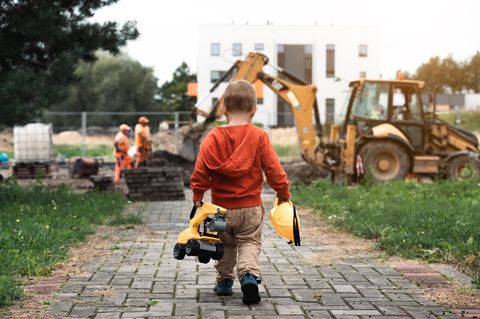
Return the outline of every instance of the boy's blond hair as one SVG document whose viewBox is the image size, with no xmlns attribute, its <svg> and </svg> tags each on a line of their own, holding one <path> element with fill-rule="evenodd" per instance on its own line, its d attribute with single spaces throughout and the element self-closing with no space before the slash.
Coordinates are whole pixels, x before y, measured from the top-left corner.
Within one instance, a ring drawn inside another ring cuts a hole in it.
<svg viewBox="0 0 480 319">
<path fill-rule="evenodd" d="M 224 93 L 223 99 L 223 103 L 226 111 L 233 113 L 238 112 L 242 112 L 247 113 L 255 109 L 256 105 L 256 94 L 255 90 L 252 85 L 248 81 L 244 80 L 235 80 L 230 83 L 226 89 Z"/>
</svg>

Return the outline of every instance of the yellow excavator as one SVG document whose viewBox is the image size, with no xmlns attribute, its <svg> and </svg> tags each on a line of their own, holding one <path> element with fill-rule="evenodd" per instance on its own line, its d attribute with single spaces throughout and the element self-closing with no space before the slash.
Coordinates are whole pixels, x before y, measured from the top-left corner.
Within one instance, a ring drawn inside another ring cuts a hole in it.
<svg viewBox="0 0 480 319">
<path fill-rule="evenodd" d="M 371 80 L 363 79 L 350 82 L 346 114 L 342 124 L 332 126 L 328 137 L 324 137 L 316 97 L 317 87 L 274 65 L 277 72 L 276 76 L 267 74 L 263 70 L 268 61 L 266 56 L 257 52 L 250 52 L 245 59 L 237 61 L 215 84 L 209 92 L 213 92 L 227 77 L 232 80 L 243 79 L 253 84 L 258 80 L 262 82 L 288 104 L 293 114 L 303 160 L 310 164 L 329 171 L 333 179 L 340 179 L 350 182 L 358 181 L 364 174 L 369 174 L 374 181 L 401 180 L 414 175 L 437 177 L 460 178 L 472 175 L 480 175 L 480 155 L 478 141 L 475 135 L 467 131 L 451 126 L 437 117 L 435 103 L 422 104 L 422 94 L 423 82 L 410 80 Z M 186 144 L 198 144 L 201 135 L 209 125 L 223 115 L 222 99 L 220 99 L 208 114 L 203 114 L 206 118 L 205 122 L 196 126 L 187 135 Z"/>
</svg>

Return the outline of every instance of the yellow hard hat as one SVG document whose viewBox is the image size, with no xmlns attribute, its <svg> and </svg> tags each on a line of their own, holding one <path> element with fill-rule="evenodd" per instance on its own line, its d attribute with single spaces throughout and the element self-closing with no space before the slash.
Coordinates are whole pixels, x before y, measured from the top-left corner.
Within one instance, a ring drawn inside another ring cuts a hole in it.
<svg viewBox="0 0 480 319">
<path fill-rule="evenodd" d="M 300 221 L 296 209 L 295 205 L 291 201 L 280 203 L 282 204 L 278 205 L 278 199 L 274 202 L 274 207 L 270 211 L 270 220 L 277 234 L 295 244 L 295 246 L 300 246 Z"/>
</svg>

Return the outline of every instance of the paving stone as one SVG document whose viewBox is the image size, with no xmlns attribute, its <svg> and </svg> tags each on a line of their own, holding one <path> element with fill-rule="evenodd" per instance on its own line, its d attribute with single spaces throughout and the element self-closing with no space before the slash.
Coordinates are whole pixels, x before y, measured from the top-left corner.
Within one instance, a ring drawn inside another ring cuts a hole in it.
<svg viewBox="0 0 480 319">
<path fill-rule="evenodd" d="M 296 305 L 277 305 L 276 308 L 278 312 L 279 315 L 300 315 L 304 313 L 300 306 Z"/>
<path fill-rule="evenodd" d="M 326 265 L 313 266 L 304 259 L 315 254 L 328 254 L 329 247 L 320 243 L 310 243 L 306 239 L 301 247 L 292 246 L 276 235 L 268 222 L 264 225 L 262 253 L 260 259 L 263 283 L 260 287 L 262 299 L 260 304 L 247 306 L 242 303 L 242 295 L 238 280 L 234 284 L 234 294 L 229 297 L 217 297 L 213 291 L 216 273 L 212 263 L 200 264 L 193 258 L 186 258 L 182 261 L 175 260 L 171 253 L 179 231 L 187 227 L 191 204 L 191 192 L 186 191 L 187 200 L 179 201 L 149 202 L 142 213 L 144 224 L 150 231 L 143 232 L 136 228 L 127 231 L 110 256 L 94 258 L 82 266 L 82 275 L 70 278 L 61 289 L 48 313 L 56 314 L 64 318 L 92 318 L 103 319 L 142 318 L 181 318 L 276 319 L 316 318 L 325 319 L 407 319 L 453 318 L 454 314 L 423 298 L 422 291 L 409 278 L 432 273 L 423 268 L 401 268 L 393 269 L 363 254 Z M 266 202 L 267 209 L 272 199 Z M 436 275 L 427 275 L 432 279 Z"/>
</svg>

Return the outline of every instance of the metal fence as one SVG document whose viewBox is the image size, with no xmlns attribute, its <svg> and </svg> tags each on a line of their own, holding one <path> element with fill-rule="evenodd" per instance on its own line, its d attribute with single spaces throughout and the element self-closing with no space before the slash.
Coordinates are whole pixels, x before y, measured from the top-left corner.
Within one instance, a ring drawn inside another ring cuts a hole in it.
<svg viewBox="0 0 480 319">
<path fill-rule="evenodd" d="M 90 138 L 98 136 L 110 137 L 113 141 L 113 137 L 118 131 L 119 125 L 126 124 L 134 128 L 140 116 L 147 116 L 150 122 L 149 124 L 152 135 L 158 133 L 160 129 L 160 123 L 164 126 L 168 124 L 168 131 L 174 138 L 176 149 L 178 150 L 181 139 L 179 130 L 181 126 L 191 124 L 193 120 L 190 112 L 45 112 L 40 120 L 41 122 L 52 124 L 53 131 L 58 141 L 58 133 L 74 132 L 75 136 L 71 135 L 65 135 L 66 144 L 75 145 L 79 145 L 81 152 L 81 156 L 86 156 L 87 145 L 89 145 Z M 258 119 L 255 124 L 261 124 L 268 133 L 272 127 L 276 127 L 278 123 L 284 123 L 284 127 L 293 126 L 292 114 L 290 112 L 280 113 L 269 113 L 260 111 L 257 117 Z M 132 129 L 130 133 L 132 138 L 134 133 Z M 71 140 L 67 140 L 70 136 Z"/>
</svg>

